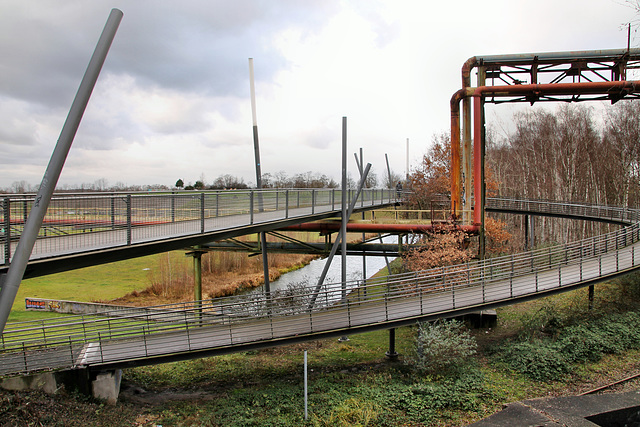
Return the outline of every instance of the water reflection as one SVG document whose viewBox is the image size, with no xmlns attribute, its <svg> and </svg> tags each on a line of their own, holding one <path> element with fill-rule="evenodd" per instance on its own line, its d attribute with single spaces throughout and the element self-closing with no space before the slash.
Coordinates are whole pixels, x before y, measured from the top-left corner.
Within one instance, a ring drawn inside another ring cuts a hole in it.
<svg viewBox="0 0 640 427">
<path fill-rule="evenodd" d="M 276 280 L 270 283 L 271 291 L 285 290 L 290 287 L 303 285 L 310 288 L 315 288 L 327 260 L 327 258 L 314 260 L 309 264 L 302 268 L 285 274 Z M 347 256 L 346 264 L 347 276 L 347 281 L 352 282 L 352 286 L 354 286 L 363 279 L 363 256 Z M 337 284 L 338 289 L 340 287 L 341 277 L 341 267 L 342 263 L 341 256 L 337 255 L 333 259 L 323 284 Z M 376 256 L 366 258 L 366 275 L 368 279 L 387 265 L 384 257 Z M 397 236 L 388 236 L 383 238 L 383 243 L 397 243 Z M 253 290 L 252 292 L 263 292 L 263 286 Z M 391 262 L 396 257 L 390 256 L 387 261 Z M 324 286 L 322 290 L 327 290 Z"/>
</svg>

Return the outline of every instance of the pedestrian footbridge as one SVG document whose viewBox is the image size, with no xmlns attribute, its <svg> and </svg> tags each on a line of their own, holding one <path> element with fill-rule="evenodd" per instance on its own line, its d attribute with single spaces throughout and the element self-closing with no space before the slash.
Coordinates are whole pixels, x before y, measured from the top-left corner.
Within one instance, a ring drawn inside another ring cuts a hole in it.
<svg viewBox="0 0 640 427">
<path fill-rule="evenodd" d="M 99 316 L 70 316 L 32 322 L 10 323 L 5 327 L 0 354 L 0 375 L 14 375 L 38 371 L 83 368 L 102 370 L 208 356 L 380 329 L 386 329 L 430 319 L 453 316 L 541 297 L 610 279 L 640 267 L 640 228 L 639 211 L 582 204 L 501 199 L 489 199 L 487 210 L 570 217 L 629 224 L 613 232 L 567 244 L 500 257 L 362 282 L 326 284 L 320 289 L 299 289 L 272 293 L 269 298 L 259 295 L 248 295 L 146 308 L 144 312 L 118 313 L 106 312 Z"/>
</svg>

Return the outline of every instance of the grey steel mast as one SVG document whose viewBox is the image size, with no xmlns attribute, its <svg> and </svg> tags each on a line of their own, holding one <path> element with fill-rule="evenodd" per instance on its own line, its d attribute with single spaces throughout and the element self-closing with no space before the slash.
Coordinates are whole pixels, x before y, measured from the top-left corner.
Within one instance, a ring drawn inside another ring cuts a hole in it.
<svg viewBox="0 0 640 427">
<path fill-rule="evenodd" d="M 9 315 L 46 213 L 47 209 L 78 128 L 94 87 L 124 13 L 117 9 L 112 9 L 89 63 L 73 102 L 43 178 L 8 270 L 5 277 L 0 283 L 1 287 L 0 296 L 0 334 L 4 329 Z"/>
</svg>

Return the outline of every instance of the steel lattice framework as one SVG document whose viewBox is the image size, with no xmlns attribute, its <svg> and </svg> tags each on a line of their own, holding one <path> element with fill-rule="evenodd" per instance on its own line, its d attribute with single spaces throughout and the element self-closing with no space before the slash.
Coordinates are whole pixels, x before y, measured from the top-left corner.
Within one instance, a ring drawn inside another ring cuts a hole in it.
<svg viewBox="0 0 640 427">
<path fill-rule="evenodd" d="M 542 101 L 569 102 L 596 101 L 608 101 L 614 103 L 622 99 L 640 99 L 640 81 L 627 80 L 631 71 L 640 69 L 640 49 L 612 49 L 605 50 L 538 53 L 484 56 L 474 56 L 464 63 L 461 70 L 462 88 L 453 95 L 451 101 L 451 209 L 454 217 L 478 226 L 480 234 L 480 257 L 484 254 L 484 236 L 482 224 L 484 220 L 484 104 L 527 102 L 531 104 Z M 473 68 L 477 69 L 476 86 L 472 86 L 471 76 Z M 473 140 L 480 142 L 474 145 L 472 157 L 472 102 L 474 106 L 473 123 Z M 473 220 L 470 216 L 472 185 L 474 195 Z M 460 105 L 461 100 L 463 105 L 461 116 Z M 462 136 L 460 127 L 462 115 Z"/>
<path fill-rule="evenodd" d="M 462 67 L 463 87 L 470 87 L 470 73 L 473 68 L 477 68 L 477 86 L 505 86 L 518 85 L 599 82 L 623 81 L 631 77 L 633 70 L 640 70 L 640 49 L 614 49 L 606 50 L 564 52 L 482 56 L 470 58 Z M 623 97 L 638 98 L 637 93 L 596 95 L 592 94 L 550 95 L 532 94 L 513 97 L 503 97 L 487 96 L 484 101 L 491 103 L 521 102 L 556 101 L 577 102 L 582 101 L 609 100 L 615 102 Z"/>
</svg>

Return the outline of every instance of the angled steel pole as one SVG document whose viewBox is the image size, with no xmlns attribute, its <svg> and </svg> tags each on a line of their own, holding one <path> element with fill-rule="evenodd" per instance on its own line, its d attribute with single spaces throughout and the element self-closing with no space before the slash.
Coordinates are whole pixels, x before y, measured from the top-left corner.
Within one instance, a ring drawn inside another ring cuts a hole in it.
<svg viewBox="0 0 640 427">
<path fill-rule="evenodd" d="M 250 85 L 251 95 L 254 149 L 256 172 L 256 185 L 258 190 L 262 189 L 261 167 L 258 135 L 255 90 L 254 75 L 253 58 L 249 58 Z M 270 285 L 268 263 L 268 257 L 266 237 L 266 232 L 259 232 L 263 265 L 264 287 L 265 293 L 269 298 L 270 294 Z M 263 196 L 261 191 L 258 191 L 258 200 L 259 212 L 263 212 Z"/>
<path fill-rule="evenodd" d="M 314 306 L 316 300 L 325 278 L 333 258 L 337 252 L 338 248 L 341 244 L 341 236 L 339 233 L 332 246 L 331 250 L 319 279 L 308 307 L 311 310 Z M 367 164 L 355 195 L 352 197 L 347 214 L 348 219 L 352 214 L 365 182 L 372 164 Z"/>
<path fill-rule="evenodd" d="M 0 333 L 4 329 L 38 235 L 42 223 L 67 156 L 94 87 L 124 13 L 114 8 L 110 14 L 84 75 L 44 175 L 33 205 L 2 285 L 0 293 Z"/>
<path fill-rule="evenodd" d="M 388 177 L 389 188 L 392 189 L 394 188 L 394 184 L 392 180 L 392 176 L 389 164 L 388 158 L 388 154 L 386 152 L 385 154 L 386 165 L 387 169 Z"/>
</svg>

